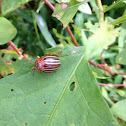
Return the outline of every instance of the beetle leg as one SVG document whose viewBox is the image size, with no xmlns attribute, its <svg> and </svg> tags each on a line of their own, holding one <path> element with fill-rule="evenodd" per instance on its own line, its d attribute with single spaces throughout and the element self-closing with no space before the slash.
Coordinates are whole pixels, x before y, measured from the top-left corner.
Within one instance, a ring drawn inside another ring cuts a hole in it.
<svg viewBox="0 0 126 126">
<path fill-rule="evenodd" d="M 49 52 L 47 52 L 46 56 L 49 56 Z"/>
<path fill-rule="evenodd" d="M 50 56 L 54 55 L 58 56 L 62 51 L 61 49 L 59 52 L 60 53 L 51 53 Z"/>
</svg>

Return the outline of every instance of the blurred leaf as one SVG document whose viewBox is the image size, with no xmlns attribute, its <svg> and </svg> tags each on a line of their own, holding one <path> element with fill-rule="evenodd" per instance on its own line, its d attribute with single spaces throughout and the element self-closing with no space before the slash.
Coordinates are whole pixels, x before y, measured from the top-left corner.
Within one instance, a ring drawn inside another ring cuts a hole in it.
<svg viewBox="0 0 126 126">
<path fill-rule="evenodd" d="M 115 28 L 107 22 L 107 20 L 105 21 L 99 24 L 101 25 L 97 28 L 98 24 L 92 25 L 94 24 L 90 25 L 92 24 L 88 25 L 86 25 L 89 31 L 90 30 L 94 32 L 92 33 L 95 33 L 90 36 L 85 44 L 86 44 L 87 53 L 87 57 L 90 58 L 96 56 L 101 54 L 99 53 L 101 53 L 103 49 L 107 49 L 109 45 L 113 44 L 115 42 L 116 38 L 117 37 L 119 36 L 119 32 L 120 28 Z M 103 36 L 104 34 L 104 38 Z"/>
<path fill-rule="evenodd" d="M 18 9 L 18 11 L 13 12 L 20 17 L 21 17 L 27 21 L 27 22 L 32 23 L 33 23 L 33 20 L 31 16 L 31 11 L 27 9 Z"/>
<path fill-rule="evenodd" d="M 125 42 L 126 44 L 126 22 L 122 24 L 120 32 L 120 35 L 118 39 L 118 50 L 121 51 L 124 45 Z"/>
<path fill-rule="evenodd" d="M 32 0 L 2 0 L 2 1 L 1 5 L 2 3 L 1 8 L 2 14 L 5 15 L 10 12 L 16 9 L 26 3 Z"/>
<path fill-rule="evenodd" d="M 125 49 L 121 49 L 123 50 L 118 54 L 116 58 L 116 62 L 123 65 L 126 65 L 126 48 L 123 48 Z"/>
<path fill-rule="evenodd" d="M 121 89 L 115 89 L 116 92 L 121 96 L 126 98 L 126 91 Z"/>
<path fill-rule="evenodd" d="M 80 5 L 78 9 L 80 11 L 87 14 L 92 14 L 92 12 L 90 6 L 87 4 L 89 3 L 85 3 L 85 4 Z"/>
<path fill-rule="evenodd" d="M 102 94 L 106 100 L 111 104 L 109 105 L 113 105 L 114 104 L 109 95 L 108 91 L 102 86 L 101 88 Z"/>
<path fill-rule="evenodd" d="M 66 37 L 61 34 L 58 33 L 56 29 L 53 28 L 53 31 L 57 38 L 59 38 L 61 42 L 65 44 L 66 45 L 65 43 L 68 42 L 71 46 L 75 46 L 74 45 L 70 37 Z"/>
<path fill-rule="evenodd" d="M 76 0 L 72 0 L 68 3 L 64 3 L 56 4 L 55 9 L 53 15 L 55 17 L 60 20 L 63 24 L 63 25 L 65 28 L 72 19 L 76 13 L 79 6 L 84 3 L 88 2 L 88 0 L 82 1 L 84 2 L 79 2 Z"/>
<path fill-rule="evenodd" d="M 95 13 L 98 19 L 99 19 L 99 14 L 100 16 L 99 12 L 100 14 L 99 9 L 95 0 L 92 0 L 89 2 L 91 6 L 93 9 L 93 10 Z"/>
<path fill-rule="evenodd" d="M 118 0 L 114 1 L 114 3 L 107 7 L 103 10 L 104 13 L 118 6 L 123 2 L 126 2 L 126 0 Z"/>
<path fill-rule="evenodd" d="M 37 13 L 33 12 L 33 14 L 36 20 L 38 26 L 43 36 L 47 42 L 47 43 L 53 47 L 57 46 L 56 45 L 56 43 L 52 37 L 49 31 L 48 30 L 47 24 L 46 23 L 43 18 L 39 15 Z"/>
<path fill-rule="evenodd" d="M 3 17 L 0 17 L 0 45 L 4 44 L 10 41 L 14 38 L 17 33 L 17 32 L 16 28 L 12 25 L 10 21 Z"/>
<path fill-rule="evenodd" d="M 76 26 L 72 24 L 72 28 L 73 27 L 75 32 L 76 32 L 79 37 L 81 36 L 81 29 L 80 29 Z"/>
<path fill-rule="evenodd" d="M 63 48 L 59 58 L 61 62 L 61 67 L 55 72 L 49 74 L 47 73 L 40 73 L 36 71 L 35 72 L 33 77 L 30 70 L 34 65 L 24 60 L 20 70 L 16 73 L 5 78 L 0 80 L 0 93 L 1 91 L 0 100 L 0 124 L 3 125 L 8 124 L 12 126 L 19 125 L 23 125 L 46 126 L 55 126 L 64 125 L 68 126 L 77 125 L 81 126 L 85 125 L 96 126 L 118 126 L 111 114 L 100 92 L 99 88 L 86 59 L 85 60 L 84 47 L 70 47 L 68 48 Z M 56 52 L 62 48 L 52 48 L 51 52 Z M 72 91 L 71 89 L 72 86 Z"/>
<path fill-rule="evenodd" d="M 12 49 L 1 49 L 0 52 L 1 53 L 10 55 L 14 58 L 18 58 L 19 57 L 17 53 Z"/>
<path fill-rule="evenodd" d="M 126 8 L 124 14 L 120 17 L 111 22 L 111 24 L 116 25 L 126 22 Z"/>
<path fill-rule="evenodd" d="M 126 99 L 125 99 L 123 100 L 122 100 L 113 105 L 111 109 L 112 113 L 119 118 L 125 121 L 126 121 Z"/>
<path fill-rule="evenodd" d="M 4 58 L 3 59 L 0 55 L 0 74 L 3 76 L 14 73 L 19 69 L 17 68 L 19 67 L 15 66 L 15 62 L 12 61 Z"/>
<path fill-rule="evenodd" d="M 125 35 L 126 29 L 126 23 L 123 23 L 122 28 L 120 34 L 118 44 L 119 42 L 118 47 L 119 45 L 119 51 L 120 51 L 116 58 L 116 62 L 120 64 L 126 65 L 126 57 L 125 59 L 126 51 L 126 33 Z"/>
</svg>

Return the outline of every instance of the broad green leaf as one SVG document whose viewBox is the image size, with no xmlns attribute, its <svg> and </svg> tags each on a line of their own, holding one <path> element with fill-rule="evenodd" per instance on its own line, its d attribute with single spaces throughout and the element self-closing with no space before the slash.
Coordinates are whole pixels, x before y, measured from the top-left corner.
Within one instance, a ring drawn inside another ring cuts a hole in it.
<svg viewBox="0 0 126 126">
<path fill-rule="evenodd" d="M 14 38 L 17 33 L 17 32 L 16 28 L 12 25 L 10 21 L 3 17 L 0 17 L 0 45 L 4 44 L 10 41 Z"/>
<path fill-rule="evenodd" d="M 86 44 L 87 53 L 87 57 L 90 58 L 92 58 L 94 56 L 100 55 L 100 53 L 101 53 L 103 49 L 107 49 L 109 45 L 113 44 L 115 42 L 116 38 L 117 37 L 119 36 L 119 32 L 120 28 L 115 28 L 107 22 L 107 20 L 99 24 L 99 28 L 98 26 L 97 28 L 98 24 L 92 25 L 94 24 L 87 25 L 85 26 L 89 29 L 88 30 L 93 32 L 94 33 L 90 36 L 85 44 Z"/>
<path fill-rule="evenodd" d="M 3 15 L 4 15 L 16 9 L 26 3 L 32 0 L 2 0 L 1 10 Z"/>
<path fill-rule="evenodd" d="M 125 121 L 126 121 L 126 99 L 125 99 L 123 100 L 122 100 L 114 104 L 111 109 L 112 113 L 119 118 Z"/>
<path fill-rule="evenodd" d="M 44 38 L 47 42 L 47 43 L 53 47 L 56 46 L 56 43 L 52 37 L 49 31 L 46 23 L 43 18 L 39 15 L 37 13 L 33 12 L 33 14 L 36 20 L 38 26 Z"/>
<path fill-rule="evenodd" d="M 84 2 L 79 2 L 76 0 L 72 0 L 68 3 L 64 3 L 56 4 L 55 9 L 53 15 L 55 17 L 60 20 L 63 24 L 63 25 L 65 28 L 72 19 L 76 13 L 78 8 L 81 4 L 85 3 L 89 0 L 82 1 Z"/>
<path fill-rule="evenodd" d="M 97 126 L 116 126 L 118 125 L 114 120 L 100 92 L 99 88 L 86 59 L 85 60 L 84 48 L 82 47 L 76 48 L 78 47 L 71 47 L 67 48 L 62 48 L 62 52 L 59 57 L 61 63 L 61 67 L 55 72 L 49 74 L 47 73 L 40 73 L 34 70 L 34 75 L 31 74 L 31 69 L 34 65 L 24 60 L 20 70 L 16 73 L 5 78 L 0 80 L 0 93 L 1 91 L 0 100 L 0 126 L 7 125 L 13 126 L 17 125 L 42 126 Z M 51 52 L 56 52 L 57 48 L 53 48 Z"/>
</svg>

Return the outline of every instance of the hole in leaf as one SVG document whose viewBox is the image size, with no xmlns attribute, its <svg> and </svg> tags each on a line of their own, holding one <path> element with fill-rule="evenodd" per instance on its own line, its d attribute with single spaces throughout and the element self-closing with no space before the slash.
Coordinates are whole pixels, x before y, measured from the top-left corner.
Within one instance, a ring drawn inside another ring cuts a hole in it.
<svg viewBox="0 0 126 126">
<path fill-rule="evenodd" d="M 24 126 L 27 126 L 27 123 L 25 123 Z"/>
<path fill-rule="evenodd" d="M 47 102 L 44 102 L 45 105 Z"/>
<path fill-rule="evenodd" d="M 12 93 L 14 90 L 15 89 L 11 89 Z"/>
<path fill-rule="evenodd" d="M 76 82 L 72 82 L 69 88 L 71 92 L 72 91 L 74 90 L 76 86 Z"/>
</svg>

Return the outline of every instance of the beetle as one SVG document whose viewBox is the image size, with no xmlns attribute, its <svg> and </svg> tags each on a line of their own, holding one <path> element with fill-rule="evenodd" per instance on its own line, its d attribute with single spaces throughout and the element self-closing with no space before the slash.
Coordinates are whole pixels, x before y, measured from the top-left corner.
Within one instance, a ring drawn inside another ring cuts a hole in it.
<svg viewBox="0 0 126 126">
<path fill-rule="evenodd" d="M 58 57 L 55 57 L 58 56 L 62 51 L 62 50 L 58 52 L 60 53 L 51 53 L 50 56 L 48 52 L 46 56 L 42 56 L 41 59 L 38 55 L 37 58 L 36 62 L 35 60 L 35 65 L 31 70 L 32 73 L 32 70 L 36 69 L 38 72 L 48 72 L 48 73 L 56 71 L 59 67 L 60 67 L 61 63 Z M 52 56 L 55 55 L 56 55 L 56 56 Z"/>
</svg>

